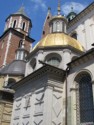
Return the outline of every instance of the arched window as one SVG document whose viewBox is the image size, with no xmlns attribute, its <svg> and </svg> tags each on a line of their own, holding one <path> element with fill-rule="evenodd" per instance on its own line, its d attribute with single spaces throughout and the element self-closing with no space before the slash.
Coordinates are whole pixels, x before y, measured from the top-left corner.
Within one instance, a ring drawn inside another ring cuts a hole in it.
<svg viewBox="0 0 94 125">
<path fill-rule="evenodd" d="M 60 30 L 60 22 L 58 20 L 56 23 L 56 31 L 59 32 Z"/>
<path fill-rule="evenodd" d="M 60 63 L 60 60 L 56 57 L 52 57 L 48 59 L 47 62 L 48 64 L 58 67 Z"/>
<path fill-rule="evenodd" d="M 45 31 L 43 31 L 43 35 L 45 35 Z"/>
<path fill-rule="evenodd" d="M 23 22 L 22 29 L 23 30 L 25 30 L 25 22 Z"/>
<path fill-rule="evenodd" d="M 19 43 L 18 48 L 21 48 L 23 44 L 23 40 L 20 40 Z"/>
<path fill-rule="evenodd" d="M 9 78 L 8 81 L 7 87 L 10 88 L 11 88 L 11 87 L 15 82 L 16 84 L 16 80 L 12 78 Z"/>
<path fill-rule="evenodd" d="M 16 19 L 13 24 L 13 28 L 17 27 L 16 26 Z"/>
<path fill-rule="evenodd" d="M 82 124 L 80 125 L 84 125 L 88 124 L 87 125 L 92 123 L 93 121 L 94 123 L 94 114 L 93 99 L 93 94 L 92 89 L 91 76 L 87 73 L 85 72 L 81 74 L 76 78 L 77 86 L 78 89 L 76 94 L 77 100 L 77 121 L 79 125 Z"/>
</svg>

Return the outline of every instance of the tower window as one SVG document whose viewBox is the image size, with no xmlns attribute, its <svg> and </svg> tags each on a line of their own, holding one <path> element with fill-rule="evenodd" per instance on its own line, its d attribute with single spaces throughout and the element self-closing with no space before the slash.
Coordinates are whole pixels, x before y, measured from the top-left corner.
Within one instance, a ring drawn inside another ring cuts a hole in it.
<svg viewBox="0 0 94 125">
<path fill-rule="evenodd" d="M 45 33 L 45 31 L 43 31 L 43 36 Z"/>
<path fill-rule="evenodd" d="M 22 29 L 23 30 L 25 30 L 25 22 L 23 22 Z"/>
<path fill-rule="evenodd" d="M 16 26 L 16 19 L 13 24 L 13 28 L 17 27 Z"/>
<path fill-rule="evenodd" d="M 47 19 L 51 18 L 49 17 L 48 15 Z"/>
<path fill-rule="evenodd" d="M 60 22 L 58 20 L 56 23 L 56 31 L 58 31 L 59 33 L 60 29 Z"/>
<path fill-rule="evenodd" d="M 78 83 L 78 87 L 76 88 L 78 88 L 77 95 L 77 119 L 79 114 L 79 118 L 81 118 L 76 120 L 79 121 L 79 124 L 89 124 L 93 122 L 94 122 L 94 113 L 93 100 L 93 96 L 92 87 L 91 78 L 89 74 L 87 73 L 80 74 L 80 76 L 81 77 L 77 78 L 76 82 Z"/>
<path fill-rule="evenodd" d="M 19 43 L 18 48 L 21 48 L 23 44 L 23 40 L 20 40 Z"/>
</svg>

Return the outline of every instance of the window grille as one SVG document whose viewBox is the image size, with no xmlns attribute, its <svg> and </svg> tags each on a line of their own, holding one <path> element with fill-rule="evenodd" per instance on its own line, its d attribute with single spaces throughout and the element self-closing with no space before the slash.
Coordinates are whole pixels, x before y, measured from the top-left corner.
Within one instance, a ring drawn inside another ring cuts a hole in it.
<svg viewBox="0 0 94 125">
<path fill-rule="evenodd" d="M 91 78 L 89 74 L 83 73 L 85 74 L 81 74 L 79 78 L 77 80 L 78 85 L 77 98 L 77 120 L 79 117 L 79 121 L 81 125 L 85 125 L 83 124 L 87 125 L 86 124 L 94 122 L 94 115 L 93 100 L 93 96 L 92 87 Z M 79 112 L 79 116 L 78 114 Z"/>
</svg>

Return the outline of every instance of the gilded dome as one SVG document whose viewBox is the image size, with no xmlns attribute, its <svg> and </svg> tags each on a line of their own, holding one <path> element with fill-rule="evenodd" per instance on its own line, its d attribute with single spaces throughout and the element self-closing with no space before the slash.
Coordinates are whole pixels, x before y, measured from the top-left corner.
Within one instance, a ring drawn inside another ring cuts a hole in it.
<svg viewBox="0 0 94 125">
<path fill-rule="evenodd" d="M 80 45 L 82 44 L 78 43 L 80 42 L 66 34 L 62 33 L 52 33 L 50 34 L 49 34 L 42 39 L 37 43 L 33 49 L 34 51 L 36 48 L 45 47 L 50 47 L 63 46 L 61 47 L 66 46 L 70 46 L 80 51 L 84 51 L 83 46 Z"/>
</svg>

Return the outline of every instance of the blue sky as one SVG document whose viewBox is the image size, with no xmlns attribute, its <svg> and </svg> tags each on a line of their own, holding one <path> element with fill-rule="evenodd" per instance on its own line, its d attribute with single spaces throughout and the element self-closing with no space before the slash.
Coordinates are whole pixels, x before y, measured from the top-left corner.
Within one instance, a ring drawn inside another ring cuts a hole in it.
<svg viewBox="0 0 94 125">
<path fill-rule="evenodd" d="M 37 43 L 41 38 L 42 31 L 44 20 L 45 22 L 45 18 L 47 13 L 47 8 L 50 7 L 51 7 L 52 14 L 55 15 L 56 15 L 57 10 L 57 6 L 58 0 L 1 0 L 0 3 L 0 35 L 2 35 L 4 29 L 5 23 L 5 19 L 11 14 L 17 12 L 17 11 L 21 6 L 23 4 L 25 8 L 25 10 L 27 14 L 30 18 L 32 21 L 33 26 L 31 32 L 31 37 L 35 39 Z M 69 12 L 71 8 L 72 5 L 73 7 L 75 12 L 79 13 L 82 10 L 92 2 L 94 1 L 92 0 L 86 0 L 84 1 L 80 0 L 76 1 L 78 0 L 61 0 L 61 4 L 62 14 L 67 15 L 68 11 Z"/>
</svg>

